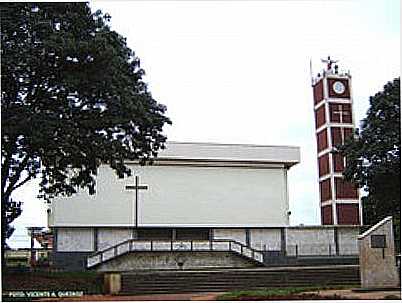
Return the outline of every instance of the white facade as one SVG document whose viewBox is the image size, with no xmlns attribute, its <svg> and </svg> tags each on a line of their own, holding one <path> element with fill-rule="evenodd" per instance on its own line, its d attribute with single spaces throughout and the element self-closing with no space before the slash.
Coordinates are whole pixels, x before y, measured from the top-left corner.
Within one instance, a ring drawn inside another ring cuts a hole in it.
<svg viewBox="0 0 402 303">
<path fill-rule="evenodd" d="M 270 146 L 262 145 L 240 144 L 225 144 L 203 143 L 177 142 L 169 142 L 165 150 L 160 151 L 159 156 L 162 159 L 191 160 L 197 160 L 244 161 L 248 161 L 270 163 L 279 163 L 284 164 L 288 167 L 300 162 L 300 152 L 298 147 L 290 146 Z"/>
<path fill-rule="evenodd" d="M 245 229 L 216 229 L 213 231 L 213 235 L 214 239 L 231 239 L 244 244 L 246 243 L 246 233 Z"/>
<path fill-rule="evenodd" d="M 119 228 L 99 228 L 97 231 L 97 250 L 103 250 L 109 247 L 116 245 L 129 239 L 133 239 L 133 230 L 127 228 L 123 229 Z"/>
<path fill-rule="evenodd" d="M 135 193 L 125 189 L 126 185 L 134 185 L 134 176 L 138 176 L 141 184 L 148 184 L 148 190 L 139 190 L 138 211 L 138 227 L 262 227 L 285 226 L 289 224 L 287 182 L 287 169 L 300 161 L 299 147 L 283 147 L 194 143 L 173 143 L 167 143 L 167 149 L 161 152 L 153 166 L 140 166 L 136 163 L 128 163 L 134 175 L 129 178 L 119 179 L 108 166 L 101 166 L 98 172 L 96 194 L 91 196 L 84 190 L 71 197 L 55 199 L 50 206 L 49 227 L 135 227 Z M 123 239 L 129 235 L 122 235 Z"/>
<path fill-rule="evenodd" d="M 94 250 L 94 233 L 93 229 L 89 228 L 64 228 L 59 230 L 57 234 L 57 251 L 62 252 L 68 252 L 72 251 L 79 252 L 90 252 Z"/>
<path fill-rule="evenodd" d="M 250 229 L 250 246 L 257 249 L 261 250 L 270 251 L 281 251 L 281 244 L 282 238 L 280 229 Z"/>
<path fill-rule="evenodd" d="M 286 242 L 288 254 L 291 255 L 335 255 L 335 237 L 333 228 L 320 227 L 304 227 L 291 228 L 286 230 L 286 234 L 287 242 Z"/>
<path fill-rule="evenodd" d="M 323 256 L 334 255 L 349 256 L 358 254 L 358 247 L 357 238 L 359 234 L 359 226 L 344 226 L 340 227 L 330 226 L 291 226 L 293 227 L 269 228 L 219 228 L 213 229 L 212 236 L 212 240 L 225 240 L 230 239 L 238 242 L 247 245 L 247 233 L 249 233 L 249 246 L 254 249 L 266 251 L 280 251 L 284 249 L 289 257 L 302 256 Z M 71 228 L 59 227 L 57 230 L 57 241 L 56 248 L 58 252 L 86 252 L 101 251 L 130 239 L 136 238 L 132 235 L 133 229 L 127 228 Z"/>
</svg>

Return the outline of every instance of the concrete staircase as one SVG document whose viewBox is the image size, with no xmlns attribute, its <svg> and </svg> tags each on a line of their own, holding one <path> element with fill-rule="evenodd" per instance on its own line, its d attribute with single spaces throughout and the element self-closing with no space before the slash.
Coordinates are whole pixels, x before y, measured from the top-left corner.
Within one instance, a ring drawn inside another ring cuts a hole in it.
<svg viewBox="0 0 402 303">
<path fill-rule="evenodd" d="M 175 271 L 139 272 L 131 272 L 123 273 L 121 277 L 121 294 L 142 294 L 200 292 L 216 292 L 232 290 L 259 289 L 266 288 L 289 287 L 298 287 L 336 285 L 360 285 L 359 266 L 353 265 L 343 265 L 341 266 L 305 267 L 262 268 L 246 269 L 194 270 Z"/>
<path fill-rule="evenodd" d="M 231 239 L 207 240 L 178 240 L 174 241 L 152 240 L 140 240 L 130 239 L 101 251 L 96 252 L 88 257 L 86 261 L 86 267 L 90 269 L 126 255 L 128 254 L 149 252 L 154 253 L 184 253 L 188 252 L 192 253 L 197 252 L 227 252 L 238 256 L 254 264 L 254 266 L 263 266 L 263 252 L 247 246 L 244 244 Z"/>
</svg>

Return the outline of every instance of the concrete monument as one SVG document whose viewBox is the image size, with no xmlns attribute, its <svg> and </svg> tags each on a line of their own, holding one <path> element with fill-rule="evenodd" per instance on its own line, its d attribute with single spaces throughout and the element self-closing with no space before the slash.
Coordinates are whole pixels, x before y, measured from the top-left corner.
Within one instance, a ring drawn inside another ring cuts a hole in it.
<svg viewBox="0 0 402 303">
<path fill-rule="evenodd" d="M 393 288 L 398 286 L 399 281 L 395 259 L 394 242 L 392 223 L 392 217 L 387 217 L 362 234 L 358 236 L 360 259 L 361 288 L 366 289 Z"/>
</svg>

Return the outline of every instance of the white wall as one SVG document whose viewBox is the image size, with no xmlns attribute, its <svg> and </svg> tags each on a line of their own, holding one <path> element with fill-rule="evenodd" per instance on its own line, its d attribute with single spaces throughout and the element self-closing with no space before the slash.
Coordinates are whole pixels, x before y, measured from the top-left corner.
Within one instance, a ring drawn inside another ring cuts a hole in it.
<svg viewBox="0 0 402 303">
<path fill-rule="evenodd" d="M 257 169 L 247 168 L 196 167 L 178 166 L 152 166 L 142 167 L 132 165 L 133 171 L 133 176 L 128 179 L 118 179 L 110 168 L 103 166 L 99 169 L 97 184 L 97 192 L 93 197 L 82 191 L 70 198 L 58 198 L 53 201 L 51 215 L 54 226 L 133 226 L 135 222 L 134 209 L 134 191 L 125 191 L 125 185 L 134 184 L 134 175 L 139 175 L 141 184 L 147 184 L 150 189 L 140 191 L 139 198 L 139 226 L 236 226 L 279 226 L 288 224 L 287 209 L 288 209 L 286 171 L 282 168 Z"/>
<path fill-rule="evenodd" d="M 216 239 L 229 239 L 234 240 L 241 243 L 246 244 L 246 233 L 245 229 L 214 229 L 213 232 L 213 238 Z"/>
<path fill-rule="evenodd" d="M 102 225 L 107 226 L 120 225 L 125 226 L 133 224 L 133 193 L 125 190 L 125 184 L 132 184 L 132 181 L 129 182 L 125 179 L 118 179 L 110 168 L 100 167 L 98 171 L 96 190 L 96 194 L 90 196 L 86 190 L 81 190 L 76 194 L 70 197 L 59 197 L 53 200 L 50 207 L 51 211 L 50 215 L 49 226 L 91 226 Z"/>
<path fill-rule="evenodd" d="M 98 229 L 97 240 L 97 250 L 100 251 L 125 241 L 132 238 L 133 229 L 121 228 L 100 228 Z"/>
<path fill-rule="evenodd" d="M 205 143 L 193 142 L 167 142 L 166 149 L 159 151 L 158 156 L 159 159 L 169 158 L 170 159 L 184 159 L 188 160 L 193 159 L 226 160 L 235 160 L 260 161 L 274 163 L 285 163 L 290 166 L 300 162 L 300 148 L 293 146 L 274 146 L 260 145 L 238 144 Z"/>
<path fill-rule="evenodd" d="M 330 253 L 334 256 L 335 252 L 334 232 L 333 228 L 320 227 L 314 228 L 304 228 L 301 227 L 297 228 L 290 228 L 286 229 L 286 237 L 287 255 L 296 255 L 296 246 L 297 244 L 298 255 L 325 255 Z"/>
<path fill-rule="evenodd" d="M 303 227 L 292 227 L 285 229 L 287 252 L 289 256 L 295 255 L 295 246 L 298 245 L 298 255 L 327 255 L 330 244 L 332 255 L 335 255 L 334 228 L 322 227 L 307 228 Z M 57 251 L 92 251 L 94 248 L 94 228 L 57 228 Z M 281 250 L 281 233 L 280 229 L 250 229 L 250 238 L 251 246 L 256 249 Z M 98 242 L 98 250 L 102 250 L 115 245 L 131 238 L 132 234 L 136 230 L 125 228 L 119 228 L 98 228 L 97 236 Z M 358 245 L 357 237 L 359 233 L 359 226 L 354 227 L 338 227 L 338 233 L 339 255 L 354 255 L 358 254 Z M 246 230 L 243 228 L 223 228 L 219 229 L 213 229 L 213 235 L 214 239 L 231 239 L 246 244 Z"/>
<path fill-rule="evenodd" d="M 94 250 L 94 230 L 90 228 L 64 228 L 57 230 L 57 252 L 89 252 Z"/>
<path fill-rule="evenodd" d="M 358 243 L 357 238 L 359 234 L 359 228 L 339 228 L 338 231 L 338 237 L 339 253 L 342 255 L 351 255 L 358 254 L 359 252 Z"/>
<path fill-rule="evenodd" d="M 256 248 L 254 249 L 275 251 L 281 250 L 281 230 L 279 229 L 251 229 L 250 232 L 250 241 L 251 247 Z"/>
</svg>

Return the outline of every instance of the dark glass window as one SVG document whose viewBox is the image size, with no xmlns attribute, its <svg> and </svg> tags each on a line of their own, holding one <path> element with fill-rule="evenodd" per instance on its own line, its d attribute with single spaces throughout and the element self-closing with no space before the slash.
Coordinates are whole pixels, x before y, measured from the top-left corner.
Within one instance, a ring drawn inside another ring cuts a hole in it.
<svg viewBox="0 0 402 303">
<path fill-rule="evenodd" d="M 177 229 L 176 230 L 176 239 L 179 240 L 209 240 L 210 229 L 187 228 L 185 228 L 179 229 L 181 228 Z"/>
</svg>

